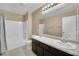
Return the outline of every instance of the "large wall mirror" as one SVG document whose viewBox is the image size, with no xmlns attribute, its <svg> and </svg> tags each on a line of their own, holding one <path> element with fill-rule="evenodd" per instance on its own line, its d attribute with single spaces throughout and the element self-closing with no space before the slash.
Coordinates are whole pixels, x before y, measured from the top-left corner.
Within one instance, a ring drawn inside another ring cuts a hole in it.
<svg viewBox="0 0 79 59">
<path fill-rule="evenodd" d="M 79 9 L 79 4 L 75 3 L 67 3 L 63 4 L 58 4 L 58 5 L 48 9 L 45 11 L 44 9 L 43 14 L 40 18 L 39 27 L 39 35 L 44 34 L 52 36 L 63 37 L 67 38 L 71 40 L 73 39 L 74 40 L 78 39 L 77 36 L 79 37 L 78 34 L 79 30 L 78 32 L 79 28 L 79 26 L 78 25 L 79 22 L 78 19 L 79 21 L 78 17 L 79 19 L 78 13 L 79 15 L 79 11 L 78 7 Z"/>
</svg>

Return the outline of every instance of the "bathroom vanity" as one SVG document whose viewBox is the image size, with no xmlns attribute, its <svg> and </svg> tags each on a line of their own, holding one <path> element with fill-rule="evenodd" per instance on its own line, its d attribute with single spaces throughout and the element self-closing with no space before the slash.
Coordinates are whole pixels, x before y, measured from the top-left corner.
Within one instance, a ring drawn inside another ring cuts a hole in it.
<svg viewBox="0 0 79 59">
<path fill-rule="evenodd" d="M 43 43 L 38 41 L 34 39 L 32 39 L 32 50 L 36 55 L 41 56 L 72 56 L 72 55 L 60 50 L 55 48 Z"/>
<path fill-rule="evenodd" d="M 36 55 L 41 56 L 72 56 L 77 55 L 75 56 L 79 55 L 79 48 L 74 49 L 70 49 L 61 47 L 58 45 L 58 46 L 53 43 L 54 40 L 58 40 L 57 39 L 53 39 L 42 37 L 36 36 L 32 36 L 32 50 Z M 74 45 L 77 47 L 79 47 L 79 45 Z"/>
</svg>

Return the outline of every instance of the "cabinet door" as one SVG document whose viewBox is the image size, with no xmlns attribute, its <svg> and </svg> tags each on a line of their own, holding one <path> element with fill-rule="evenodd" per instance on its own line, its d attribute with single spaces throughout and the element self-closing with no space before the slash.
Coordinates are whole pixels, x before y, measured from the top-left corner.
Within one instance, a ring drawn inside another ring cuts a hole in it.
<svg viewBox="0 0 79 59">
<path fill-rule="evenodd" d="M 55 56 L 53 55 L 49 52 L 50 51 L 45 50 L 44 51 L 44 56 Z"/>
<path fill-rule="evenodd" d="M 37 47 L 37 55 L 39 56 L 43 56 L 43 48 L 42 48 L 38 46 Z"/>
<path fill-rule="evenodd" d="M 34 39 L 32 39 L 32 42 L 37 45 L 41 44 L 40 43 L 40 42 Z"/>
<path fill-rule="evenodd" d="M 37 54 L 37 48 L 36 44 L 32 43 L 32 51 Z"/>
<path fill-rule="evenodd" d="M 56 56 L 73 56 L 69 54 L 57 49 L 52 47 L 51 49 L 51 53 L 55 55 Z"/>
<path fill-rule="evenodd" d="M 43 43 L 40 43 L 40 46 L 49 51 L 51 50 L 51 47 Z"/>
</svg>

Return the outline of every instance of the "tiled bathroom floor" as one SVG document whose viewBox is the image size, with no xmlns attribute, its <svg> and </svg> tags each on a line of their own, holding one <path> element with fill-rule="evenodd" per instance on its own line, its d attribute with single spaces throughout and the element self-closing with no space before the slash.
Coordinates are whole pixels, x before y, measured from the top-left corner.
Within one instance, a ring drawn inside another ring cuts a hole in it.
<svg viewBox="0 0 79 59">
<path fill-rule="evenodd" d="M 24 52 L 25 56 L 36 56 L 35 53 L 34 54 L 32 50 L 27 48 L 24 46 L 22 48 Z"/>
<path fill-rule="evenodd" d="M 24 45 L 23 47 L 17 48 L 10 51 L 9 51 L 2 56 L 36 56 L 32 51 L 31 49 L 27 49 Z"/>
</svg>

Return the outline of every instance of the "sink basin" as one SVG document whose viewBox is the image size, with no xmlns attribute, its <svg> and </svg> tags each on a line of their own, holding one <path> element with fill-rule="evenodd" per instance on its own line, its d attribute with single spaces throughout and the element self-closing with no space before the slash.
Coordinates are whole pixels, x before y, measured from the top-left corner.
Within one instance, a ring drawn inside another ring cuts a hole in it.
<svg viewBox="0 0 79 59">
<path fill-rule="evenodd" d="M 76 47 L 73 43 L 67 42 L 66 43 L 61 41 L 62 40 L 56 40 L 52 42 L 59 47 L 67 49 L 76 49 Z"/>
</svg>

